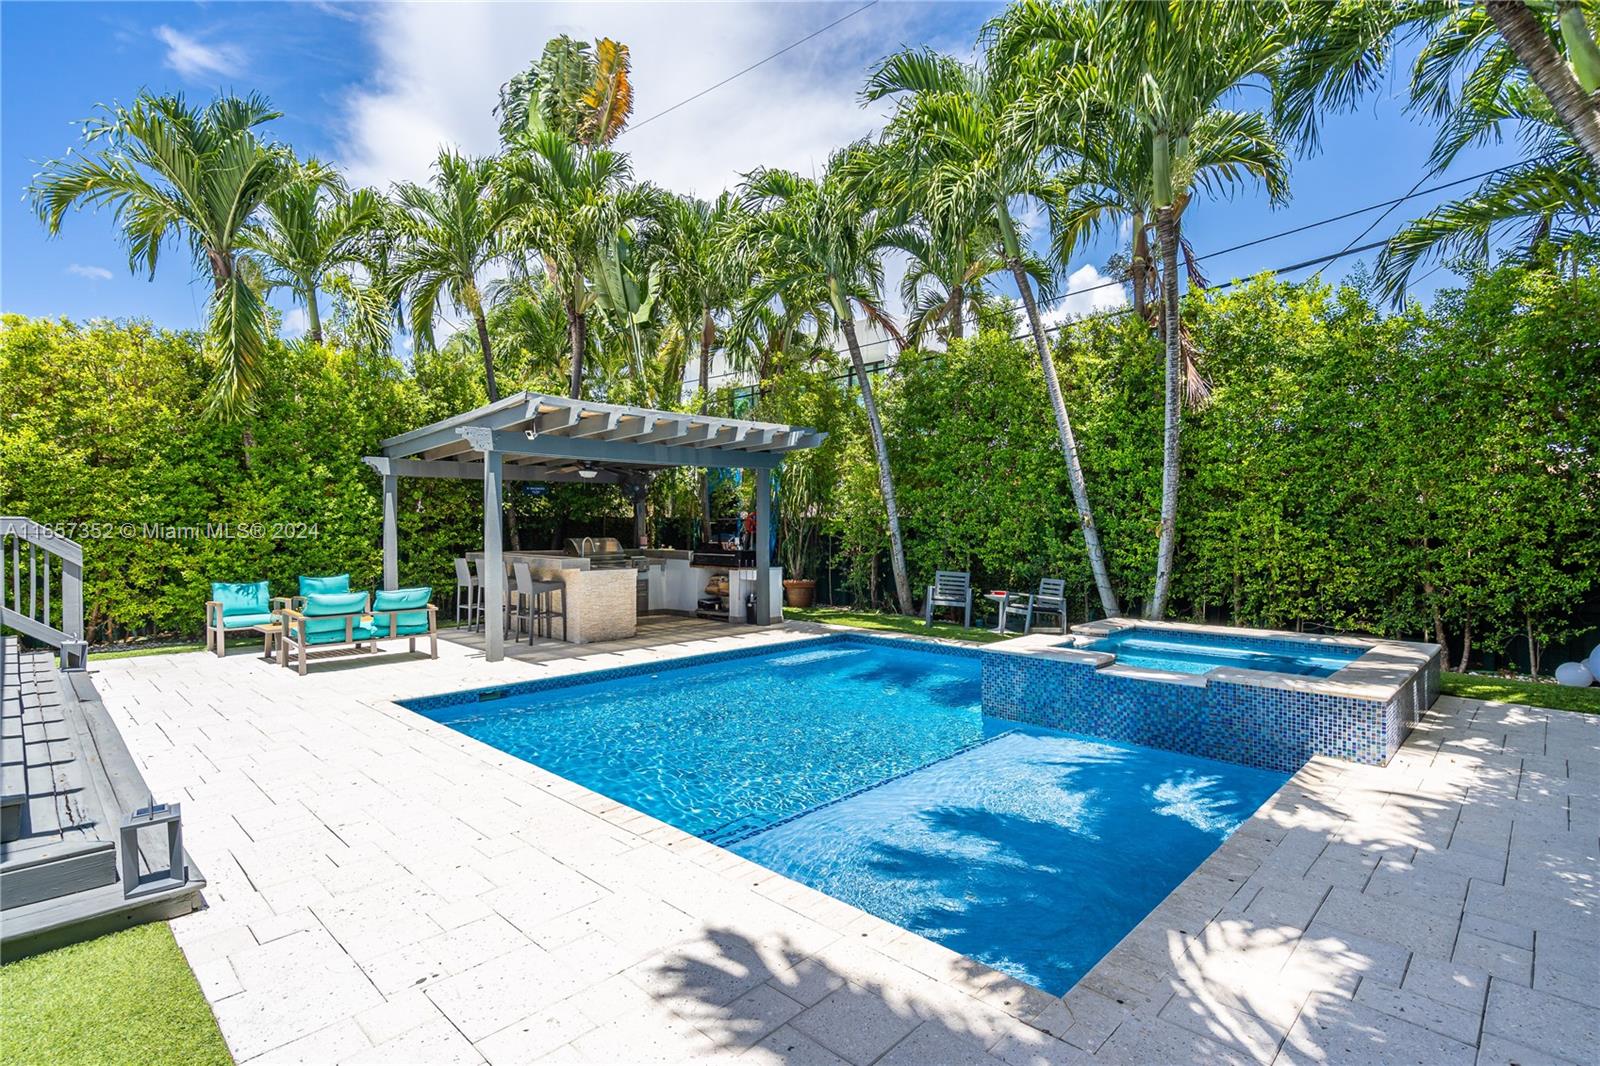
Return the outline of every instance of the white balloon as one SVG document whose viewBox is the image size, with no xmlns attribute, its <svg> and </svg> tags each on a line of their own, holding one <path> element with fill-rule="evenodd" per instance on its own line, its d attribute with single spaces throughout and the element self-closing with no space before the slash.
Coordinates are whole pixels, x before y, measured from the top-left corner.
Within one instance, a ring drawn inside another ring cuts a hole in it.
<svg viewBox="0 0 1600 1066">
<path fill-rule="evenodd" d="M 1600 644 L 1596 646 L 1585 661 L 1591 675 L 1600 680 Z"/>
<path fill-rule="evenodd" d="M 1594 678 L 1589 669 L 1584 663 L 1576 662 L 1567 662 L 1557 667 L 1555 671 L 1555 677 L 1558 683 L 1564 686 L 1581 688 L 1589 686 L 1594 682 Z"/>
</svg>

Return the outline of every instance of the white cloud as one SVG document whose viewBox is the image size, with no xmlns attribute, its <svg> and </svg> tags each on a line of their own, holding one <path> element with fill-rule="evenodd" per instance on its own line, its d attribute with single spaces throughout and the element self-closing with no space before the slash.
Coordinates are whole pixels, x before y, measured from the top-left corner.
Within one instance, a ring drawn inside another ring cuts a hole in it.
<svg viewBox="0 0 1600 1066">
<path fill-rule="evenodd" d="M 1117 309 L 1128 305 L 1129 301 L 1125 287 L 1114 279 L 1103 276 L 1093 264 L 1086 264 L 1071 273 L 1055 303 L 1042 313 L 1046 326 L 1057 324 L 1099 312 Z"/>
<path fill-rule="evenodd" d="M 108 269 L 100 266 L 72 263 L 66 268 L 66 272 L 92 282 L 97 282 L 109 280 L 113 277 L 113 273 Z"/>
<path fill-rule="evenodd" d="M 616 145 L 630 154 L 637 178 L 711 198 L 757 165 L 775 165 L 810 173 L 821 167 L 832 150 L 877 129 L 882 109 L 862 109 L 857 95 L 869 64 L 907 38 L 910 5 L 883 4 L 863 12 L 777 59 L 655 121 L 644 121 L 759 59 L 804 37 L 843 11 L 831 5 L 773 4 L 727 5 L 444 5 L 404 4 L 381 9 L 368 23 L 377 55 L 375 83 L 344 100 L 342 161 L 355 181 L 382 186 L 396 179 L 422 180 L 442 143 L 475 153 L 493 152 L 499 144 L 493 110 L 500 85 L 528 65 L 548 38 L 564 32 L 584 40 L 607 35 L 630 45 L 637 128 L 625 132 Z"/>
<path fill-rule="evenodd" d="M 243 52 L 232 44 L 208 44 L 163 24 L 154 31 L 156 37 L 167 46 L 166 64 L 187 79 L 212 74 L 227 74 L 237 72 L 243 63 Z"/>
<path fill-rule="evenodd" d="M 309 328 L 309 317 L 307 311 L 300 307 L 294 307 L 284 314 L 280 328 L 279 333 L 282 338 L 288 340 L 295 340 L 304 336 Z"/>
</svg>

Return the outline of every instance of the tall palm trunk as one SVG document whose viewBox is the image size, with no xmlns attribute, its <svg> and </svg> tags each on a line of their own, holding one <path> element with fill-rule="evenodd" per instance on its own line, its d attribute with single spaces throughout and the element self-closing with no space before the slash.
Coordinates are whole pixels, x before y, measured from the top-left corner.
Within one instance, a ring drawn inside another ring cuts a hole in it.
<svg viewBox="0 0 1600 1066">
<path fill-rule="evenodd" d="M 1149 248 L 1144 215 L 1142 211 L 1133 213 L 1132 222 L 1133 238 L 1130 268 L 1133 293 L 1133 304 L 1136 316 L 1143 321 L 1147 318 L 1146 298 L 1149 269 Z"/>
<path fill-rule="evenodd" d="M 565 308 L 568 321 L 569 335 L 569 344 L 571 351 L 569 387 L 569 397 L 575 399 L 581 398 L 584 354 L 586 347 L 586 324 L 584 316 L 578 307 L 575 299 L 568 297 L 565 301 Z"/>
<path fill-rule="evenodd" d="M 1587 155 L 1593 168 L 1600 172 L 1600 91 L 1586 93 L 1569 66 L 1554 46 L 1541 23 L 1523 0 L 1487 0 L 1485 8 L 1521 65 L 1526 68 L 1533 80 L 1549 101 L 1558 118 Z"/>
<path fill-rule="evenodd" d="M 1177 509 L 1179 482 L 1179 450 L 1181 419 L 1181 398 L 1182 344 L 1179 328 L 1177 264 L 1179 229 L 1174 206 L 1168 204 L 1157 208 L 1157 232 L 1162 260 L 1161 285 L 1165 350 L 1162 484 L 1157 564 L 1153 594 L 1146 611 L 1146 618 L 1159 619 L 1164 615 L 1169 594 L 1175 554 Z"/>
<path fill-rule="evenodd" d="M 953 309 L 949 333 L 952 340 L 961 340 L 964 336 L 964 317 L 966 298 L 964 287 L 959 285 L 953 288 L 950 298 Z"/>
<path fill-rule="evenodd" d="M 1007 260 L 1025 307 L 1041 364 L 1063 454 L 1067 464 L 1071 489 L 1091 569 L 1106 617 L 1117 617 L 1121 614 L 1119 602 L 1113 589 L 1093 513 L 1073 431 L 1031 284 L 1019 256 L 1011 255 Z"/>
<path fill-rule="evenodd" d="M 708 306 L 703 313 L 699 358 L 698 385 L 701 397 L 700 414 L 706 414 L 708 409 L 711 352 L 715 339 L 715 322 L 711 310 Z M 699 472 L 701 513 L 703 528 L 702 540 L 709 540 L 712 532 L 710 501 L 709 470 L 702 468 Z"/>
<path fill-rule="evenodd" d="M 465 301 L 472 316 L 476 327 L 485 369 L 486 390 L 489 402 L 495 402 L 500 398 L 497 387 L 490 337 L 481 300 L 475 286 L 470 286 L 465 293 Z"/>
<path fill-rule="evenodd" d="M 891 561 L 897 597 L 901 614 L 911 615 L 913 606 L 906 566 L 897 505 L 886 445 L 871 383 L 861 353 L 853 322 L 836 296 L 835 305 L 850 352 L 852 363 L 861 386 L 862 396 L 878 466 L 880 487 L 886 507 L 890 537 Z"/>
<path fill-rule="evenodd" d="M 315 281 L 309 281 L 306 286 L 305 293 L 308 321 L 307 338 L 313 343 L 321 344 L 323 338 L 317 294 L 317 287 Z"/>
</svg>

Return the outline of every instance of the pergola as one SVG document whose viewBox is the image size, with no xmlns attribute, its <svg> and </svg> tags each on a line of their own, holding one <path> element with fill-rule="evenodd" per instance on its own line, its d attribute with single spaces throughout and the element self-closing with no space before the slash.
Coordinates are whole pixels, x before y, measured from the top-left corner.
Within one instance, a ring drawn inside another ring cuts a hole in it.
<svg viewBox="0 0 1600 1066">
<path fill-rule="evenodd" d="M 364 458 L 382 478 L 383 520 L 383 582 L 386 589 L 398 588 L 398 490 L 401 477 L 482 480 L 484 504 L 482 590 L 485 617 L 496 618 L 503 612 L 506 592 L 502 552 L 502 493 L 504 481 L 581 482 L 623 485 L 634 500 L 636 540 L 643 543 L 645 488 L 654 472 L 671 467 L 742 468 L 756 473 L 756 618 L 764 625 L 772 619 L 770 580 L 771 473 L 790 451 L 818 446 L 827 436 L 813 429 L 602 403 L 523 392 L 383 441 L 381 455 Z M 503 634 L 497 625 L 486 625 L 486 659 L 498 662 L 503 656 Z"/>
</svg>

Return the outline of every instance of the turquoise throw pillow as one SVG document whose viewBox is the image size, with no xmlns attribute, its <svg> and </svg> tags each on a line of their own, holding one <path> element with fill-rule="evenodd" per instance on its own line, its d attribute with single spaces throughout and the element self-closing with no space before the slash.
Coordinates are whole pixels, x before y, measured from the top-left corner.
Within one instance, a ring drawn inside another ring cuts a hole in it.
<svg viewBox="0 0 1600 1066">
<path fill-rule="evenodd" d="M 268 582 L 263 581 L 251 583 L 211 583 L 211 600 L 222 603 L 222 613 L 224 617 L 241 614 L 260 614 L 270 611 Z"/>
<path fill-rule="evenodd" d="M 350 575 L 346 573 L 329 576 L 309 576 L 303 575 L 299 577 L 299 593 L 302 598 L 315 594 L 334 594 L 350 592 Z"/>
</svg>

